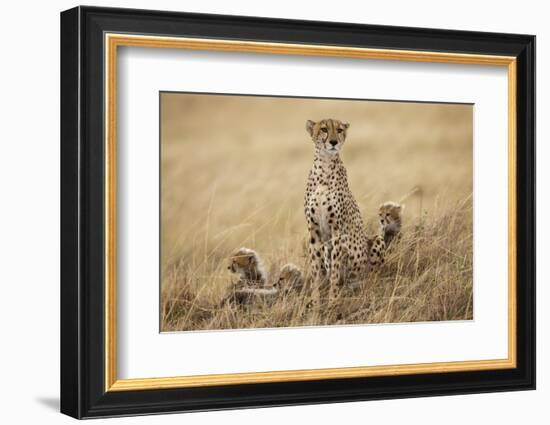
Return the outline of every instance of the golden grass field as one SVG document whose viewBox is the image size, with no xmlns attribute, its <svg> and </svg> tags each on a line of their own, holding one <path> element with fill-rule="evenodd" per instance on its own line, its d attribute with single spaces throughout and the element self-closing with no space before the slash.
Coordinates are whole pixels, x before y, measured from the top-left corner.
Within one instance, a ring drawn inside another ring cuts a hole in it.
<svg viewBox="0 0 550 425">
<path fill-rule="evenodd" d="M 472 319 L 473 310 L 472 147 L 473 117 L 472 106 L 465 105 L 201 95 L 162 93 L 161 101 L 161 331 L 174 331 L 344 324 L 409 322 Z M 342 291 L 340 298 L 332 307 L 309 312 L 305 307 L 305 297 L 299 294 L 282 297 L 272 304 L 259 302 L 249 306 L 220 305 L 231 284 L 232 274 L 227 270 L 228 258 L 239 247 L 252 248 L 260 254 L 271 279 L 276 279 L 279 268 L 290 261 L 307 271 L 307 260 L 304 249 L 307 230 L 303 210 L 303 198 L 307 176 L 313 159 L 313 144 L 305 129 L 306 119 L 319 120 L 323 118 L 335 118 L 351 123 L 341 156 L 347 169 L 350 187 L 358 202 L 370 234 L 377 231 L 377 205 L 388 200 L 398 201 L 417 185 L 422 191 L 405 200 L 404 223 L 401 240 L 389 250 L 385 265 L 379 274 L 370 276 L 361 287 Z"/>
</svg>

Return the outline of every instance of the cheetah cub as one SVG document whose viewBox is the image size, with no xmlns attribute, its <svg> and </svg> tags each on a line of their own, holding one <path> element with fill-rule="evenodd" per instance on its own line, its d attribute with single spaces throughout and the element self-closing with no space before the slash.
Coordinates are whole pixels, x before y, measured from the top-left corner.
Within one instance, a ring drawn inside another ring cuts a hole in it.
<svg viewBox="0 0 550 425">
<path fill-rule="evenodd" d="M 384 236 L 384 241 L 387 247 L 394 239 L 400 238 L 402 222 L 402 213 L 404 206 L 396 202 L 390 201 L 380 204 L 379 211 L 379 217 L 380 221 L 379 234 Z"/>
<path fill-rule="evenodd" d="M 227 268 L 232 272 L 239 275 L 239 279 L 231 287 L 228 294 L 221 304 L 232 303 L 240 305 L 251 304 L 258 302 L 273 302 L 282 295 L 286 295 L 292 291 L 299 291 L 303 286 L 303 278 L 302 273 L 298 267 L 291 263 L 286 264 L 280 269 L 278 280 L 272 285 L 268 284 L 268 280 L 264 269 L 262 260 L 258 253 L 253 250 L 246 248 L 241 248 L 230 257 L 230 264 Z"/>
<path fill-rule="evenodd" d="M 260 300 L 270 300 L 277 296 L 279 289 L 272 287 L 266 287 L 267 281 L 267 276 L 261 258 L 257 252 L 248 248 L 241 248 L 230 256 L 228 270 L 237 275 L 239 279 L 232 284 L 222 302 L 222 305 L 229 304 L 248 305 Z"/>
<path fill-rule="evenodd" d="M 295 264 L 289 263 L 284 265 L 281 269 L 279 274 L 279 278 L 275 285 L 283 294 L 287 294 L 293 291 L 299 291 L 303 288 L 304 282 L 303 276 L 301 271 Z"/>
<path fill-rule="evenodd" d="M 237 285 L 242 285 L 250 287 L 262 287 L 267 283 L 267 278 L 261 258 L 254 250 L 247 248 L 240 248 L 230 257 L 228 269 L 233 273 L 237 274 L 239 278 Z"/>
</svg>

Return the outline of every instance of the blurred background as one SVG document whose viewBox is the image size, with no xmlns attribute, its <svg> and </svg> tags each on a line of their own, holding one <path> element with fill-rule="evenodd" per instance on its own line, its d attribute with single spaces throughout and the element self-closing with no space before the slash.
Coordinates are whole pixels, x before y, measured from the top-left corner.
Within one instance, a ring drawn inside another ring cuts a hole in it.
<svg viewBox="0 0 550 425">
<path fill-rule="evenodd" d="M 418 185 L 422 190 L 422 196 L 413 196 L 406 200 L 405 221 L 417 220 L 421 206 L 427 215 L 469 196 L 472 191 L 472 143 L 473 107 L 469 105 L 315 99 L 163 93 L 161 97 L 161 203 L 162 263 L 163 271 L 175 263 L 190 262 L 197 265 L 217 259 L 221 261 L 237 248 L 245 246 L 257 249 L 268 263 L 271 258 L 297 262 L 306 228 L 303 212 L 303 198 L 306 181 L 313 157 L 313 144 L 305 129 L 306 119 L 336 118 L 350 123 L 347 139 L 341 155 L 348 172 L 349 183 L 370 231 L 375 231 L 377 206 L 387 200 L 399 200 Z"/>
</svg>

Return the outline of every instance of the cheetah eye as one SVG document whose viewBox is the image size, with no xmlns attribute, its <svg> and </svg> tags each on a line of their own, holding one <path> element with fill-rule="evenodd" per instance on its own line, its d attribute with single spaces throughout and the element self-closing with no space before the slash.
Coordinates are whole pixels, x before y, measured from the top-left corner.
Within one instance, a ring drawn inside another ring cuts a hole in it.
<svg viewBox="0 0 550 425">
<path fill-rule="evenodd" d="M 319 129 L 324 133 L 327 133 L 328 131 L 328 129 L 323 127 L 324 128 Z"/>
<path fill-rule="evenodd" d="M 344 132 L 343 131 L 343 129 L 342 128 L 338 128 L 337 132 L 340 133 Z"/>
</svg>

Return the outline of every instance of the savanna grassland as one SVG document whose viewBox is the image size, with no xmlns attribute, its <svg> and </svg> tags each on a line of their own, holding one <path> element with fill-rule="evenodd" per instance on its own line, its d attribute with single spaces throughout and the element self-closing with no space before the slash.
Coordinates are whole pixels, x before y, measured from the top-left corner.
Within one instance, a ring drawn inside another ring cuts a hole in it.
<svg viewBox="0 0 550 425">
<path fill-rule="evenodd" d="M 461 105 L 201 95 L 162 93 L 161 103 L 161 330 L 168 331 L 318 325 L 455 320 L 473 319 L 472 155 L 472 106 Z M 221 303 L 231 286 L 232 276 L 227 268 L 229 255 L 241 247 L 252 248 L 260 254 L 271 280 L 276 279 L 279 268 L 290 261 L 308 273 L 305 243 L 307 232 L 303 211 L 303 194 L 313 155 L 313 145 L 305 129 L 306 119 L 318 120 L 324 118 L 336 118 L 351 123 L 341 156 L 347 169 L 350 187 L 359 205 L 369 233 L 377 232 L 377 207 L 386 200 L 399 201 L 416 187 L 420 189 L 405 200 L 404 223 L 401 241 L 390 247 L 383 270 L 369 277 L 356 289 L 344 289 L 334 305 L 313 311 L 306 309 L 307 300 L 303 293 L 292 293 L 273 302 L 258 302 L 247 307 Z"/>
</svg>

